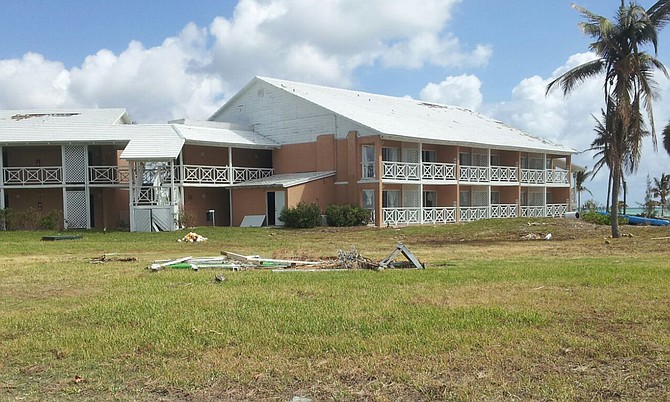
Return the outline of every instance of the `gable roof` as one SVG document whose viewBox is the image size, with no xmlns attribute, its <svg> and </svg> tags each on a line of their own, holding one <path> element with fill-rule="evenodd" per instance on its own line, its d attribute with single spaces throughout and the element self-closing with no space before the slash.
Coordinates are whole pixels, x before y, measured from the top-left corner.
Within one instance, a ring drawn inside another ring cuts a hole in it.
<svg viewBox="0 0 670 402">
<path fill-rule="evenodd" d="M 405 140 L 477 147 L 493 147 L 498 149 L 521 150 L 535 152 L 541 151 L 568 154 L 576 152 L 576 150 L 524 132 L 501 122 L 464 108 L 408 99 L 315 85 L 264 77 L 255 77 L 244 89 L 258 82 L 264 82 L 303 100 L 319 106 L 369 129 L 370 134 L 401 141 Z M 237 96 L 245 90 L 243 89 L 209 119 L 212 119 L 229 105 L 233 105 Z M 367 134 L 361 131 L 360 135 Z"/>
<path fill-rule="evenodd" d="M 334 176 L 337 172 L 333 171 L 321 171 L 319 172 L 289 173 L 273 175 L 268 177 L 251 180 L 236 184 L 231 187 L 235 188 L 249 188 L 272 187 L 288 188 L 325 178 Z"/>
<path fill-rule="evenodd" d="M 117 144 L 126 146 L 121 155 L 121 159 L 156 161 L 176 158 L 185 143 L 219 146 L 232 146 L 244 148 L 277 148 L 278 144 L 243 127 L 222 123 L 179 120 L 166 124 L 132 124 L 126 109 L 65 109 L 21 110 L 0 110 L 0 146 L 17 145 L 59 145 L 82 144 Z"/>
</svg>

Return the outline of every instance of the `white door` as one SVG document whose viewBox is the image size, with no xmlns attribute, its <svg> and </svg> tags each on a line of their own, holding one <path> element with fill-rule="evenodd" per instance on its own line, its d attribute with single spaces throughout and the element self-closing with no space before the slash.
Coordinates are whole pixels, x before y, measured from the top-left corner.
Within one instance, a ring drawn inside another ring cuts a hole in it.
<svg viewBox="0 0 670 402">
<path fill-rule="evenodd" d="M 285 208 L 286 204 L 285 199 L 285 192 L 283 191 L 276 191 L 275 194 L 275 225 L 279 226 L 283 226 L 284 224 L 279 218 L 281 211 Z"/>
</svg>

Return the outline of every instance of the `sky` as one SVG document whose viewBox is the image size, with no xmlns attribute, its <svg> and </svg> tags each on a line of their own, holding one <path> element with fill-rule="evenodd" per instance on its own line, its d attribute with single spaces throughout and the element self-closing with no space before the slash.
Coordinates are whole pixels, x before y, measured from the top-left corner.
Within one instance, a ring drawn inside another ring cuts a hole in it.
<svg viewBox="0 0 670 402">
<path fill-rule="evenodd" d="M 589 39 L 577 29 L 582 16 L 570 6 L 573 0 L 211 0 L 102 1 L 82 0 L 4 0 L 0 15 L 0 109 L 91 107 L 125 107 L 133 120 L 142 123 L 166 122 L 178 118 L 205 119 L 256 75 L 285 79 L 466 107 L 538 136 L 578 149 L 572 162 L 591 168 L 594 163 L 591 152 L 585 152 L 595 135 L 593 129 L 603 104 L 602 83 L 597 79 L 586 82 L 566 98 L 558 91 L 545 95 L 546 84 L 568 69 L 595 57 L 588 51 Z M 639 170 L 628 178 L 628 206 L 635 207 L 644 201 L 647 175 L 653 178 L 670 172 L 670 155 L 646 140 Z M 656 79 L 661 97 L 653 105 L 658 136 L 670 118 L 670 81 L 659 73 Z M 607 189 L 607 172 L 603 170 L 585 185 L 592 193 L 581 196 L 605 204 Z M 576 3 L 598 14 L 613 18 L 619 0 L 583 0 Z M 660 35 L 658 58 L 670 67 L 670 26 Z M 647 8 L 655 1 L 637 0 Z"/>
</svg>

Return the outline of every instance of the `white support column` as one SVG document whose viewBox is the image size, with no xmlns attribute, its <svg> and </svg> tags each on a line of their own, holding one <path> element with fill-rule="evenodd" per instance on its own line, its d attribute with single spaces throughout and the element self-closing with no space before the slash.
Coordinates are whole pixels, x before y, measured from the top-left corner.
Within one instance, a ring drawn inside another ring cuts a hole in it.
<svg viewBox="0 0 670 402">
<path fill-rule="evenodd" d="M 232 147 L 228 146 L 228 154 L 229 176 L 229 182 L 232 186 L 233 182 L 233 168 L 232 151 Z M 233 225 L 233 205 L 232 188 L 228 187 L 229 197 L 229 226 L 232 227 Z"/>
<path fill-rule="evenodd" d="M 3 148 L 4 147 L 0 146 L 0 209 L 5 209 L 4 178 L 4 167 Z"/>
<path fill-rule="evenodd" d="M 133 203 L 134 197 L 134 161 L 128 160 L 128 169 L 129 175 L 128 173 L 129 191 L 129 220 L 130 232 L 135 232 L 135 224 Z"/>
<path fill-rule="evenodd" d="M 491 202 L 491 150 L 489 147 L 487 150 L 487 170 L 488 168 L 487 176 L 488 180 L 487 191 L 487 201 L 488 209 L 487 214 L 488 218 L 491 218 L 492 211 Z"/>
<path fill-rule="evenodd" d="M 175 172 L 174 159 L 170 159 L 169 163 L 170 175 L 170 190 L 171 188 L 170 197 L 170 202 L 173 218 L 172 231 L 177 229 L 176 221 L 175 217 L 178 217 L 179 211 L 179 204 L 182 198 L 177 196 L 177 189 L 175 181 Z"/>
<path fill-rule="evenodd" d="M 88 149 L 88 145 L 84 145 L 84 185 L 86 201 L 87 221 L 87 229 L 91 229 L 91 205 L 90 198 L 89 175 L 89 166 Z"/>
<path fill-rule="evenodd" d="M 422 142 L 419 142 L 418 146 L 419 166 L 419 204 L 420 208 L 419 215 L 419 223 L 422 224 L 424 223 L 424 215 L 423 210 L 424 212 L 423 191 L 423 161 Z"/>
<path fill-rule="evenodd" d="M 62 194 L 63 216 L 63 225 L 64 229 L 68 229 L 67 212 L 67 197 L 66 190 L 65 157 L 65 146 L 61 145 L 61 174 Z"/>
</svg>

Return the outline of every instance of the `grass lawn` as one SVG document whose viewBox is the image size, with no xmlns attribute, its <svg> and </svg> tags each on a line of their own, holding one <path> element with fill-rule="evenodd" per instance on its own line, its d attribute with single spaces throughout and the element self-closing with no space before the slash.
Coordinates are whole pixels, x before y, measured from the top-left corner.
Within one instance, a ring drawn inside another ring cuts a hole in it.
<svg viewBox="0 0 670 402">
<path fill-rule="evenodd" d="M 295 395 L 320 400 L 670 400 L 670 228 L 622 227 L 628 237 L 609 239 L 609 227 L 598 227 L 578 221 L 510 219 L 431 227 L 289 230 L 282 229 L 196 228 L 209 241 L 193 244 L 176 242 L 184 233 L 67 232 L 84 235 L 81 240 L 47 242 L 39 240 L 52 232 L 0 232 L 0 400 L 291 400 Z M 274 274 L 268 271 L 168 270 L 153 273 L 145 268 L 155 259 L 218 255 L 222 250 L 280 258 L 333 257 L 339 249 L 357 248 L 364 256 L 379 260 L 391 252 L 401 240 L 429 267 L 425 270 L 352 271 Z M 136 257 L 139 261 L 90 264 L 90 260 L 107 252 Z M 521 240 L 527 233 L 552 234 L 552 240 Z M 225 282 L 214 282 L 215 275 L 225 275 Z"/>
</svg>

